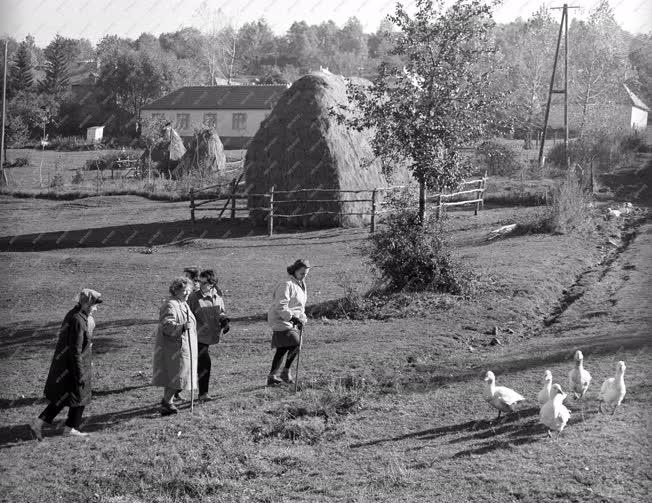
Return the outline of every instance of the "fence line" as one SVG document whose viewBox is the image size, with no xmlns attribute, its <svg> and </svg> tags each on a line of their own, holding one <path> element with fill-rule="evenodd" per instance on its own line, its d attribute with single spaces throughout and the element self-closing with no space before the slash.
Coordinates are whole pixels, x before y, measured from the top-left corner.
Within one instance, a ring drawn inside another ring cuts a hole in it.
<svg viewBox="0 0 652 503">
<path fill-rule="evenodd" d="M 313 188 L 288 190 L 277 190 L 272 185 L 268 193 L 262 193 L 236 192 L 241 185 L 240 180 L 234 179 L 228 184 L 218 184 L 196 190 L 190 189 L 190 210 L 192 223 L 196 223 L 195 212 L 200 211 L 219 211 L 219 208 L 205 206 L 220 201 L 225 201 L 217 220 L 219 220 L 231 201 L 230 219 L 234 220 L 237 212 L 263 211 L 267 213 L 268 233 L 270 237 L 274 234 L 274 218 L 292 218 L 321 215 L 360 216 L 371 216 L 370 233 L 375 231 L 377 216 L 388 211 L 379 209 L 378 193 L 402 188 L 406 186 L 377 187 L 373 189 L 348 190 Z M 478 188 L 450 193 L 441 193 L 429 196 L 426 200 L 436 200 L 436 213 L 438 219 L 447 206 L 458 206 L 472 204 L 476 205 L 474 215 L 483 206 L 487 177 L 486 172 L 482 179 L 461 182 L 460 187 L 476 184 Z M 349 212 L 322 210 L 299 213 L 278 213 L 279 205 L 290 203 L 370 203 L 370 211 Z M 359 199 L 278 199 L 278 194 L 294 194 L 311 192 L 350 194 L 371 193 L 371 198 Z M 211 189 L 229 185 L 232 191 L 228 194 L 220 194 L 202 202 L 196 200 L 198 195 Z M 267 206 L 247 207 L 237 207 L 236 201 L 250 198 L 251 197 L 260 197 L 267 200 Z M 453 197 L 475 193 L 475 198 L 470 200 L 450 201 Z"/>
</svg>

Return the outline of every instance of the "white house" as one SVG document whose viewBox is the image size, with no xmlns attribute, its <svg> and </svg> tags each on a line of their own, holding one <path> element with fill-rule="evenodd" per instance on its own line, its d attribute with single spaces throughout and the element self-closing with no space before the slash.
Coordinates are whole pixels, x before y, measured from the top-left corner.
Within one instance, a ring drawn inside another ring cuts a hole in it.
<svg viewBox="0 0 652 503">
<path fill-rule="evenodd" d="M 193 86 L 181 88 L 141 108 L 141 119 L 159 118 L 170 121 L 175 130 L 185 139 L 193 136 L 194 127 L 204 124 L 215 127 L 225 149 L 240 149 L 245 148 L 258 129 L 261 123 L 270 112 L 280 97 L 287 89 L 287 85 L 247 85 L 227 86 Z"/>
</svg>

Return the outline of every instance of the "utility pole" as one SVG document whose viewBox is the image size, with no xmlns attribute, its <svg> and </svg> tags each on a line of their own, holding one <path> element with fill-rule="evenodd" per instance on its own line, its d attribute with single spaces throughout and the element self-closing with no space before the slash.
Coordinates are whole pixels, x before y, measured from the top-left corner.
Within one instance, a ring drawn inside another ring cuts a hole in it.
<svg viewBox="0 0 652 503">
<path fill-rule="evenodd" d="M 5 127 L 6 105 L 6 94 L 7 72 L 8 41 L 9 40 L 5 40 L 4 57 L 3 85 L 2 104 L 2 124 L 0 136 L 1 136 L 0 145 L 0 185 L 7 185 L 8 182 L 5 170 L 6 157 L 5 152 Z"/>
<path fill-rule="evenodd" d="M 548 126 L 552 95 L 555 94 L 564 94 L 564 131 L 565 165 L 568 172 L 570 169 L 570 163 L 568 151 L 569 134 L 568 121 L 568 53 L 569 49 L 568 30 L 568 9 L 576 9 L 580 6 L 569 6 L 565 4 L 561 7 L 554 7 L 550 10 L 562 10 L 562 17 L 560 23 L 559 31 L 550 83 L 548 97 L 540 146 L 539 155 L 539 165 L 543 168 L 544 160 L 544 149 Z M 559 51 L 563 32 L 564 36 L 564 85 L 563 89 L 554 89 L 555 77 L 559 55 Z"/>
</svg>

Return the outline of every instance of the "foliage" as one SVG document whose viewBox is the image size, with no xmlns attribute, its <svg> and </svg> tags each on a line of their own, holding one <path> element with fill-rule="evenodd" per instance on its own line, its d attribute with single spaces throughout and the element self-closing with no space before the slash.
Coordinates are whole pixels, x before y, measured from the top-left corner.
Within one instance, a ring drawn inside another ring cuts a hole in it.
<svg viewBox="0 0 652 503">
<path fill-rule="evenodd" d="M 382 280 L 386 283 L 387 291 L 419 291 L 426 290 L 443 293 L 462 294 L 466 293 L 470 282 L 470 276 L 452 256 L 443 225 L 430 218 L 422 225 L 417 211 L 413 208 L 415 197 L 409 190 L 405 190 L 391 197 L 388 203 L 389 211 L 381 228 L 369 237 L 366 252 L 371 263 L 378 272 Z"/>
<path fill-rule="evenodd" d="M 58 95 L 67 91 L 70 83 L 70 71 L 69 66 L 71 62 L 71 52 L 69 46 L 61 35 L 57 35 L 53 41 L 45 48 L 46 68 L 45 78 L 39 84 L 41 92 L 50 95 Z"/>
<path fill-rule="evenodd" d="M 491 36 L 493 25 L 490 7 L 484 3 L 471 0 L 458 0 L 446 10 L 442 1 L 417 0 L 417 14 L 412 19 L 399 3 L 395 14 L 389 18 L 401 31 L 391 53 L 405 57 L 407 63 L 403 71 L 382 63 L 371 87 L 349 83 L 348 90 L 353 106 L 335 113 L 340 121 L 359 131 L 372 128 L 375 132 L 372 142 L 374 153 L 383 159 L 386 166 L 405 161 L 416 179 L 438 190 L 456 185 L 465 176 L 467 166 L 461 161 L 460 148 L 481 136 L 497 99 L 489 92 L 495 51 Z"/>
<path fill-rule="evenodd" d="M 552 203 L 548 228 L 552 232 L 561 234 L 574 233 L 584 234 L 592 232 L 595 228 L 592 215 L 592 209 L 591 198 L 583 191 L 579 181 L 575 176 L 569 175 L 562 183 L 553 194 Z"/>
<path fill-rule="evenodd" d="M 518 172 L 522 167 L 518 153 L 511 146 L 490 140 L 482 143 L 478 146 L 477 151 L 478 155 L 483 159 L 488 175 L 511 176 Z"/>
<path fill-rule="evenodd" d="M 81 185 L 84 181 L 84 177 L 82 171 L 83 170 L 77 169 L 74 174 L 72 180 L 72 184 L 77 185 Z"/>
<path fill-rule="evenodd" d="M 28 92 L 33 90 L 34 82 L 32 59 L 30 48 L 27 41 L 20 42 L 20 44 L 14 58 L 14 63 L 11 68 L 11 74 L 10 74 L 12 94 L 15 92 Z"/>
<path fill-rule="evenodd" d="M 572 107 L 578 111 L 572 119 L 572 124 L 576 124 L 581 137 L 587 129 L 609 122 L 610 108 L 618 104 L 617 97 L 623 93 L 623 85 L 633 74 L 627 55 L 626 35 L 616 22 L 608 0 L 601 0 L 591 12 L 587 21 L 573 21 L 570 29 L 574 33 L 573 58 L 574 63 L 570 66 L 569 85 L 569 98 Z"/>
<path fill-rule="evenodd" d="M 90 159 L 86 161 L 86 169 L 91 170 L 103 170 L 110 169 L 112 165 L 118 161 L 131 161 L 135 163 L 141 158 L 137 153 L 126 151 L 122 151 L 120 152 L 107 154 L 95 159 Z"/>
</svg>

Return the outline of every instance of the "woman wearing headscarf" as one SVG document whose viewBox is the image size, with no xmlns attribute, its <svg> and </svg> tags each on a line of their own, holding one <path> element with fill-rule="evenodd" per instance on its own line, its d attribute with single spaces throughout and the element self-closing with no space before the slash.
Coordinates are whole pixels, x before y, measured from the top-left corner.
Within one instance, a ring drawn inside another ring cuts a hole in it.
<svg viewBox="0 0 652 503">
<path fill-rule="evenodd" d="M 280 384 L 284 381 L 289 384 L 294 382 L 291 373 L 291 366 L 300 349 L 300 332 L 307 321 L 305 313 L 305 307 L 307 299 L 307 291 L 305 281 L 310 268 L 308 261 L 300 259 L 287 267 L 288 276 L 283 280 L 277 283 L 274 289 L 272 302 L 268 314 L 268 322 L 273 332 L 272 337 L 272 348 L 276 350 L 272 363 L 271 370 L 267 380 L 267 385 L 272 386 Z M 282 364 L 285 357 L 285 365 Z"/>
<path fill-rule="evenodd" d="M 170 296 L 160 308 L 158 325 L 153 358 L 153 378 L 152 385 L 163 387 L 163 394 L 160 410 L 162 416 L 178 413 L 178 409 L 173 403 L 173 398 L 176 393 L 182 390 L 194 390 L 197 386 L 197 337 L 196 320 L 187 303 L 188 298 L 193 289 L 192 281 L 188 278 L 180 277 L 173 280 L 169 288 Z"/>
<path fill-rule="evenodd" d="M 213 270 L 204 270 L 199 275 L 200 289 L 192 292 L 188 300 L 188 304 L 197 321 L 198 345 L 198 361 L 199 401 L 208 401 L 212 399 L 209 393 L 209 386 L 211 366 L 211 360 L 209 352 L 210 345 L 219 343 L 221 335 L 229 332 L 229 318 L 226 316 L 222 293 L 218 286 L 218 280 Z"/>
<path fill-rule="evenodd" d="M 42 440 L 42 427 L 44 423 L 51 424 L 64 407 L 68 406 L 68 414 L 63 434 L 75 437 L 87 437 L 88 433 L 79 432 L 85 406 L 91 401 L 92 336 L 95 325 L 93 314 L 97 309 L 97 305 L 102 302 L 101 293 L 84 287 L 79 295 L 77 305 L 66 314 L 59 332 L 58 340 L 45 385 L 44 394 L 49 401 L 48 405 L 38 417 L 30 424 L 30 428 L 38 440 Z"/>
</svg>

